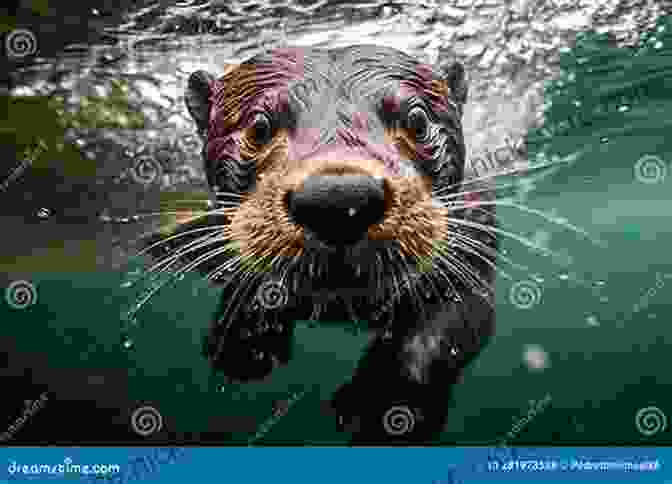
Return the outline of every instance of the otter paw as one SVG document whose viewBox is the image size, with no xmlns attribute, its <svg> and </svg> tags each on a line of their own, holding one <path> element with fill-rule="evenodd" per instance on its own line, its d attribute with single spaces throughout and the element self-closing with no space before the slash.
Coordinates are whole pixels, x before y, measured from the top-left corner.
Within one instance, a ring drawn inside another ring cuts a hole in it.
<svg viewBox="0 0 672 484">
<path fill-rule="evenodd" d="M 417 443 L 431 441 L 442 428 L 437 419 L 436 410 L 423 399 L 424 388 L 409 388 L 416 385 L 406 381 L 401 381 L 387 389 L 373 382 L 366 383 L 353 381 L 342 386 L 335 392 L 331 404 L 335 412 L 339 430 L 352 433 L 351 444 L 372 445 L 381 444 L 385 445 Z M 445 413 L 446 407 L 438 411 Z"/>
</svg>

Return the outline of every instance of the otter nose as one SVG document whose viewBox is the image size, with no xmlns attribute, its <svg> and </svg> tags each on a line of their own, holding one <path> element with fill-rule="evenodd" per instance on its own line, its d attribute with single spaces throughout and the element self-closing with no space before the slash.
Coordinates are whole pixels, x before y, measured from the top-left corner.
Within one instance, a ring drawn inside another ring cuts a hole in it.
<svg viewBox="0 0 672 484">
<path fill-rule="evenodd" d="M 351 245 L 362 239 L 370 226 L 382 220 L 385 212 L 385 198 L 384 179 L 363 175 L 315 175 L 307 178 L 300 189 L 288 193 L 286 197 L 287 209 L 294 222 L 305 227 L 324 243 L 334 246 Z"/>
</svg>

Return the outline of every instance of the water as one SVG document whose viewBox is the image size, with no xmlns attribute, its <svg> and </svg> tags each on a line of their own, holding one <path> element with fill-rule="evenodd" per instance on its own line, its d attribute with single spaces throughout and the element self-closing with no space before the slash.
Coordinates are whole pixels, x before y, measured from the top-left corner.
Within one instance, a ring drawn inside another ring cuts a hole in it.
<svg viewBox="0 0 672 484">
<path fill-rule="evenodd" d="M 444 439 L 446 443 L 488 443 L 506 434 L 528 400 L 551 393 L 554 403 L 509 443 L 669 443 L 669 437 L 640 435 L 631 423 L 639 407 L 658 405 L 672 417 L 672 408 L 658 387 L 670 379 L 661 366 L 671 335 L 659 324 L 669 312 L 669 209 L 671 154 L 669 134 L 669 57 L 671 25 L 663 18 L 672 8 L 669 2 L 637 1 L 510 2 L 459 0 L 452 2 L 213 2 L 122 2 L 119 10 L 92 4 L 83 9 L 66 3 L 59 15 L 21 10 L 19 26 L 35 34 L 36 53 L 3 61 L 5 90 L 13 95 L 0 136 L 12 162 L 0 166 L 0 213 L 4 236 L 0 260 L 9 282 L 24 273 L 41 282 L 38 306 L 8 314 L 4 331 L 23 348 L 36 347 L 87 374 L 87 365 L 69 359 L 70 347 L 89 347 L 92 340 L 106 350 L 90 351 L 88 364 L 122 370 L 106 379 L 117 382 L 115 388 L 99 385 L 95 393 L 123 408 L 140 399 L 156 401 L 163 416 L 183 432 L 197 432 L 205 439 L 243 442 L 259 429 L 228 433 L 220 415 L 253 415 L 262 426 L 272 401 L 286 399 L 290 385 L 319 382 L 322 392 L 311 392 L 263 440 L 342 444 L 347 437 L 334 431 L 331 419 L 320 414 L 320 402 L 348 376 L 367 338 L 358 325 L 346 328 L 316 325 L 298 328 L 298 348 L 292 364 L 275 375 L 273 381 L 236 388 L 248 396 L 241 400 L 211 389 L 207 366 L 199 354 L 199 338 L 217 304 L 217 291 L 191 291 L 202 283 L 189 275 L 148 278 L 143 269 L 128 264 L 136 238 L 176 219 L 157 213 L 187 198 L 200 207 L 208 203 L 198 137 L 183 105 L 183 88 L 188 75 L 198 68 L 221 74 L 224 64 L 239 61 L 262 50 L 286 44 L 332 46 L 368 42 L 398 47 L 429 63 L 447 55 L 463 61 L 471 80 L 470 100 L 464 120 L 472 176 L 548 162 L 552 168 L 514 176 L 513 201 L 540 212 L 536 215 L 513 208 L 501 209 L 504 228 L 522 239 L 507 239 L 501 253 L 520 266 L 505 266 L 512 279 L 497 281 L 498 336 L 457 390 Z M 591 412 L 587 402 L 607 402 L 624 393 L 608 412 Z M 574 408 L 590 428 L 565 425 Z M 42 380 L 64 382 L 70 374 L 43 371 Z M 76 390 L 56 383 L 65 396 Z M 68 25 L 66 15 L 86 20 Z M 44 343 L 32 342 L 37 330 Z M 582 235 L 568 224 L 587 230 Z M 31 360 L 28 351 L 17 359 Z"/>
</svg>

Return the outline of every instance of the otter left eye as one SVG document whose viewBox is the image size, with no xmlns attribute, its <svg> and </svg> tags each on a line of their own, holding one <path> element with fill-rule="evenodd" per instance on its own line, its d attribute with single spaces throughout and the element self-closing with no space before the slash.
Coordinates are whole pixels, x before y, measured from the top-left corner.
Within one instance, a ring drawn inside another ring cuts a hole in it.
<svg viewBox="0 0 672 484">
<path fill-rule="evenodd" d="M 426 142 L 429 135 L 429 128 L 430 120 L 425 110 L 420 107 L 413 107 L 408 114 L 408 128 L 415 134 L 416 141 L 421 142 Z"/>
<path fill-rule="evenodd" d="M 270 119 L 265 113 L 260 113 L 256 115 L 252 128 L 253 128 L 255 142 L 258 144 L 265 144 L 271 141 L 273 137 L 273 129 L 272 124 Z"/>
</svg>

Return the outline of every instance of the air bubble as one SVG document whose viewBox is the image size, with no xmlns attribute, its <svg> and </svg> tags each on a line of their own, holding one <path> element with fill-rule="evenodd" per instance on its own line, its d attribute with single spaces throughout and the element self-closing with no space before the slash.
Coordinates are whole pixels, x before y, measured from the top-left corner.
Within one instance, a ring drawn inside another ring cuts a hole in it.
<svg viewBox="0 0 672 484">
<path fill-rule="evenodd" d="M 622 105 L 618 107 L 618 111 L 621 112 L 626 112 L 630 110 L 630 106 L 628 105 Z"/>
<path fill-rule="evenodd" d="M 133 281 L 129 281 L 124 281 L 120 286 L 120 288 L 129 288 L 133 285 Z"/>
<path fill-rule="evenodd" d="M 664 44 L 660 41 L 658 41 L 654 44 L 653 48 L 657 50 L 662 49 Z"/>
<path fill-rule="evenodd" d="M 586 323 L 590 326 L 594 326 L 592 327 L 599 326 L 599 322 L 595 316 L 591 315 L 586 318 Z"/>
<path fill-rule="evenodd" d="M 123 341 L 122 345 L 124 349 L 128 350 L 133 348 L 134 344 L 133 340 L 129 338 L 127 338 Z"/>
<path fill-rule="evenodd" d="M 560 280 L 567 281 L 565 280 L 569 280 L 570 277 L 569 274 L 563 273 L 558 276 Z"/>
</svg>

